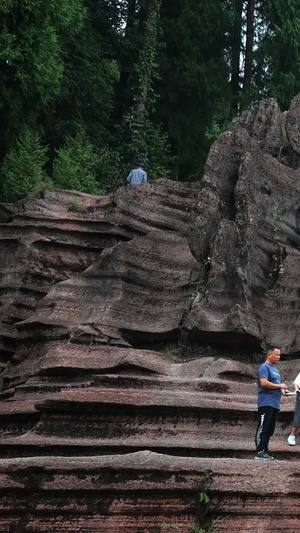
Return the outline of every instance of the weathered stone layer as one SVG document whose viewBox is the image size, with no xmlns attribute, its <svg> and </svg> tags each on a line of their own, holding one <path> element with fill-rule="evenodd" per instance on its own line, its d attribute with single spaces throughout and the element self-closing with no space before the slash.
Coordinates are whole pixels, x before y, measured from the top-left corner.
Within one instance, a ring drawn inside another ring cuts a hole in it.
<svg viewBox="0 0 300 533">
<path fill-rule="evenodd" d="M 1 304 L 0 369 L 2 380 L 0 411 L 0 530 L 4 532 L 42 531 L 160 533 L 164 523 L 176 525 L 187 531 L 190 525 L 208 526 L 212 519 L 220 518 L 218 531 L 269 533 L 298 531 L 299 447 L 287 445 L 294 409 L 294 397 L 284 399 L 270 448 L 277 460 L 264 464 L 253 461 L 256 423 L 256 372 L 259 352 L 269 342 L 278 344 L 287 360 L 279 364 L 282 378 L 290 387 L 298 371 L 299 338 L 300 150 L 299 120 L 300 98 L 296 96 L 287 113 L 282 113 L 274 100 L 264 100 L 258 108 L 233 121 L 210 150 L 202 181 L 194 184 L 160 180 L 134 188 L 121 187 L 114 195 L 99 197 L 71 191 L 46 190 L 39 196 L 31 195 L 12 206 L 0 206 L 0 284 Z M 199 493 L 210 495 L 208 515 L 199 503 Z"/>
</svg>

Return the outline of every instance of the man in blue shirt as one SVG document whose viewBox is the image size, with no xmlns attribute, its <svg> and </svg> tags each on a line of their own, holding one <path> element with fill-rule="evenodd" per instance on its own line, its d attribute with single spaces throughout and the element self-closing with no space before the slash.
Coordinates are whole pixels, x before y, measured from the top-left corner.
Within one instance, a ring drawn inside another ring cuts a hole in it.
<svg viewBox="0 0 300 533">
<path fill-rule="evenodd" d="M 136 186 L 142 183 L 147 181 L 147 174 L 144 169 L 144 165 L 143 163 L 139 163 L 138 168 L 131 170 L 127 178 L 127 181 L 130 186 Z"/>
<path fill-rule="evenodd" d="M 259 420 L 257 428 L 255 441 L 257 453 L 254 459 L 271 460 L 275 459 L 268 452 L 269 441 L 274 432 L 276 423 L 276 418 L 279 411 L 282 391 L 287 391 L 287 386 L 281 382 L 280 375 L 275 366 L 279 361 L 281 353 L 277 347 L 273 346 L 268 347 L 266 361 L 258 368 L 258 402 Z"/>
</svg>

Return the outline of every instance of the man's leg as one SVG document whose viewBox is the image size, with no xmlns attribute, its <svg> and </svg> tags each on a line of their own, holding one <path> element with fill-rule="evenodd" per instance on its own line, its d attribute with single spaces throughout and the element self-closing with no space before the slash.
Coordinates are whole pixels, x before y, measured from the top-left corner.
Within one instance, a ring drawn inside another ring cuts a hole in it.
<svg viewBox="0 0 300 533">
<path fill-rule="evenodd" d="M 298 391 L 297 393 L 295 407 L 293 425 L 291 430 L 291 434 L 289 436 L 287 440 L 288 440 L 289 445 L 293 446 L 296 445 L 296 434 L 297 434 L 300 423 L 300 394 Z"/>
<path fill-rule="evenodd" d="M 269 441 L 273 434 L 275 429 L 276 421 L 278 410 L 274 408 L 271 407 L 272 411 L 269 423 L 269 425 L 268 429 L 266 433 L 266 446 L 265 451 L 268 452 Z"/>
<path fill-rule="evenodd" d="M 296 435 L 298 431 L 299 426 L 292 426 L 291 433 L 292 436 L 296 436 Z"/>
<path fill-rule="evenodd" d="M 289 436 L 287 440 L 289 445 L 293 446 L 296 445 L 296 435 L 298 431 L 299 426 L 292 426 L 291 433 Z"/>
<path fill-rule="evenodd" d="M 272 407 L 268 406 L 258 408 L 259 414 L 259 419 L 256 434 L 255 440 L 257 452 L 263 451 L 267 452 L 269 440 L 272 435 L 274 431 L 276 422 L 277 410 Z"/>
</svg>

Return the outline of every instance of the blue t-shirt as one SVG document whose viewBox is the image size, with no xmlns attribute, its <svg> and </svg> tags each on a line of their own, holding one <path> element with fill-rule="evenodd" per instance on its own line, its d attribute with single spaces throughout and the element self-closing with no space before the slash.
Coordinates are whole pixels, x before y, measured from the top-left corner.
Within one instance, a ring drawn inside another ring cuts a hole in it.
<svg viewBox="0 0 300 533">
<path fill-rule="evenodd" d="M 142 183 L 147 181 L 147 173 L 143 170 L 140 168 L 136 168 L 138 169 L 133 169 L 129 174 L 127 178 L 127 180 L 130 186 L 136 186 Z"/>
<path fill-rule="evenodd" d="M 263 363 L 258 370 L 258 407 L 270 406 L 280 410 L 280 402 L 282 393 L 281 389 L 267 389 L 261 386 L 259 381 L 261 378 L 265 378 L 272 383 L 279 384 L 281 383 L 280 375 L 277 369 L 272 365 L 267 363 Z"/>
</svg>

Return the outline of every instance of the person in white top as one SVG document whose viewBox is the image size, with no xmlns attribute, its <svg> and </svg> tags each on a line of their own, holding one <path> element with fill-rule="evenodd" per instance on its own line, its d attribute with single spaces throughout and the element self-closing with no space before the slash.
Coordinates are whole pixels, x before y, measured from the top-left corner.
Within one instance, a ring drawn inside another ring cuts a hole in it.
<svg viewBox="0 0 300 533">
<path fill-rule="evenodd" d="M 288 438 L 288 444 L 292 446 L 296 445 L 296 436 L 298 429 L 300 425 L 300 373 L 299 373 L 293 383 L 294 389 L 296 392 L 296 402 L 295 406 L 294 417 L 291 433 Z"/>
</svg>

